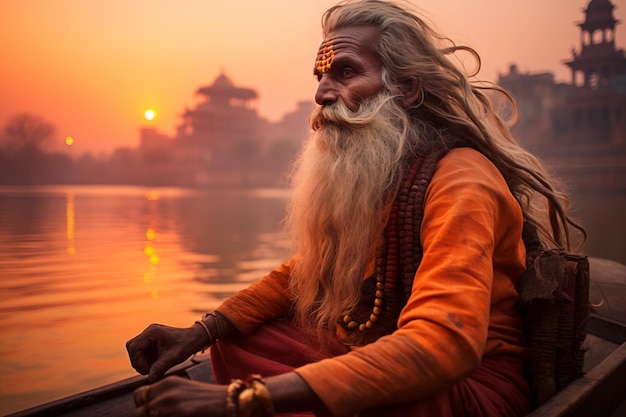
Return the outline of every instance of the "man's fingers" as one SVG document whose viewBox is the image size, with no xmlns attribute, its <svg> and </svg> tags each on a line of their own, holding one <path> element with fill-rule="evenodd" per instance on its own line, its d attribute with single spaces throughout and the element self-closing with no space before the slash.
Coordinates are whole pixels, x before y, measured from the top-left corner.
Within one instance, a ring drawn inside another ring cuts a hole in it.
<svg viewBox="0 0 626 417">
<path fill-rule="evenodd" d="M 145 375 L 149 370 L 150 366 L 145 357 L 143 351 L 135 349 L 129 349 L 128 351 L 131 364 L 134 369 L 139 373 Z"/>
<path fill-rule="evenodd" d="M 151 365 L 144 357 L 138 357 L 134 360 L 135 361 L 131 360 L 131 364 L 136 371 L 140 374 L 142 375 L 146 375 L 150 371 Z"/>
<path fill-rule="evenodd" d="M 148 373 L 152 364 L 157 359 L 156 345 L 156 341 L 151 340 L 152 338 L 148 335 L 142 334 L 126 342 L 126 346 L 131 364 L 136 371 L 143 375 Z"/>
<path fill-rule="evenodd" d="M 140 387 L 135 390 L 133 396 L 135 404 L 138 407 L 145 405 L 149 402 L 148 393 L 150 389 L 150 385 L 146 385 Z"/>
<path fill-rule="evenodd" d="M 171 339 L 168 335 L 168 329 L 163 326 L 152 324 L 140 334 L 127 342 L 126 346 L 132 366 L 141 374 L 148 375 L 149 382 L 154 382 L 160 379 L 170 367 L 177 363 L 175 356 L 172 352 Z"/>
<path fill-rule="evenodd" d="M 155 382 L 162 378 L 166 371 L 171 368 L 171 361 L 168 356 L 164 356 L 153 363 L 150 369 L 148 376 L 148 380 L 151 384 Z"/>
<path fill-rule="evenodd" d="M 157 382 L 163 375 L 165 371 L 166 370 L 161 371 L 152 367 L 148 375 L 148 382 L 151 383 Z"/>
</svg>

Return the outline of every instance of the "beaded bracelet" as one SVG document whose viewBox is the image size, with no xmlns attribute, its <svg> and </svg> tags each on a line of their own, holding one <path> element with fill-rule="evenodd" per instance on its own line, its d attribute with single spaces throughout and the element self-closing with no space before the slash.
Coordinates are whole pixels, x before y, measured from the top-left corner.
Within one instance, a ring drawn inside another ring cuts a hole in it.
<svg viewBox="0 0 626 417">
<path fill-rule="evenodd" d="M 227 417 L 239 417 L 238 410 L 239 412 L 239 397 L 242 392 L 245 388 L 247 384 L 243 381 L 239 379 L 232 380 L 227 389 L 226 405 Z"/>
<path fill-rule="evenodd" d="M 255 397 L 254 392 L 252 388 L 246 388 L 239 394 L 237 408 L 237 417 L 261 417 L 260 411 L 257 407 L 257 403 Z"/>
<path fill-rule="evenodd" d="M 237 379 L 232 380 L 227 389 L 226 408 L 228 417 L 270 417 L 274 416 L 274 407 L 268 388 L 259 374 L 252 374 L 244 381 Z"/>
<path fill-rule="evenodd" d="M 274 405 L 267 387 L 260 375 L 256 374 L 253 374 L 248 377 L 247 381 L 249 385 L 253 391 L 254 397 L 261 408 L 263 412 L 263 416 L 270 417 L 274 415 Z"/>
</svg>

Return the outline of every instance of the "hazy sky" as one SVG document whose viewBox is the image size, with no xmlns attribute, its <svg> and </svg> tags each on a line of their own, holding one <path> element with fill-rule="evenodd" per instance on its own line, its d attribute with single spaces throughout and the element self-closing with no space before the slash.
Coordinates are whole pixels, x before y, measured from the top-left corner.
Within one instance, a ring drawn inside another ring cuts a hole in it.
<svg viewBox="0 0 626 417">
<path fill-rule="evenodd" d="M 0 127 L 4 126 L 10 116 L 24 111 L 39 115 L 58 126 L 57 141 L 59 150 L 67 135 L 75 137 L 74 154 L 107 152 L 118 146 L 137 146 L 141 126 L 154 126 L 164 133 L 173 135 L 181 113 L 196 103 L 195 89 L 211 84 L 222 71 L 238 86 L 255 88 L 260 96 L 257 105 L 260 115 L 274 121 L 295 108 L 297 101 L 312 99 L 316 86 L 312 73 L 312 66 L 320 39 L 320 15 L 336 0 L 106 0 L 0 0 Z M 539 72 L 552 71 L 559 81 L 570 81 L 570 70 L 562 63 L 570 57 L 572 48 L 580 49 L 580 32 L 576 24 L 584 20 L 583 10 L 590 0 L 412 0 L 441 31 L 458 42 L 475 47 L 481 55 L 484 64 L 479 78 L 496 81 L 499 73 L 507 73 L 510 63 L 517 63 L 521 71 Z M 614 0 L 616 19 L 626 21 L 626 0 Z M 626 48 L 626 27 L 617 25 L 617 45 Z M 144 110 L 153 108 L 158 116 L 151 122 L 144 120 Z"/>
</svg>

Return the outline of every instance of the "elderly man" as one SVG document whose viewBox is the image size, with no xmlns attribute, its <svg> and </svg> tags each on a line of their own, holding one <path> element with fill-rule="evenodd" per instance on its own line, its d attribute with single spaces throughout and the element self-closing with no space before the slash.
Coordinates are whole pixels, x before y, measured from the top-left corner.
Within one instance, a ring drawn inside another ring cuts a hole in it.
<svg viewBox="0 0 626 417">
<path fill-rule="evenodd" d="M 135 392 L 136 415 L 181 416 L 267 416 L 279 413 L 330 415 L 465 416 L 521 416 L 529 410 L 529 388 L 524 376 L 524 350 L 515 284 L 525 269 L 525 248 L 521 237 L 524 218 L 536 225 L 547 244 L 569 244 L 568 226 L 580 229 L 565 213 L 566 199 L 552 188 L 550 179 L 537 160 L 518 146 L 496 113 L 485 90 L 508 94 L 493 85 L 475 85 L 447 56 L 459 50 L 478 54 L 441 37 L 412 12 L 386 1 L 367 0 L 343 3 L 326 11 L 323 21 L 323 38 L 313 70 L 320 83 L 315 97 L 318 107 L 311 118 L 312 134 L 298 160 L 293 177 L 293 191 L 286 222 L 294 243 L 294 256 L 259 281 L 234 296 L 187 329 L 153 325 L 126 344 L 133 366 L 154 383 Z M 218 386 L 171 377 L 156 381 L 172 366 L 209 345 Z M 430 162 L 435 169 L 430 182 L 415 180 Z M 549 223 L 548 212 L 556 213 L 556 221 Z"/>
</svg>

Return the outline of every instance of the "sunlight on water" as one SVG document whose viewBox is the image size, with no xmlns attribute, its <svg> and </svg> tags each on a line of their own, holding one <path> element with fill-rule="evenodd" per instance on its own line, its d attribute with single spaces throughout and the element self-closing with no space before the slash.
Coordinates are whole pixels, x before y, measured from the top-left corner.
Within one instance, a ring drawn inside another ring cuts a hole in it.
<svg viewBox="0 0 626 417">
<path fill-rule="evenodd" d="M 153 322 L 187 327 L 226 298 L 259 278 L 287 258 L 288 246 L 280 228 L 286 195 L 285 190 L 237 191 L 200 191 L 176 189 L 149 189 L 138 187 L 75 187 L 1 188 L 0 193 L 0 332 L 2 340 L 0 347 L 0 411 L 2 415 L 83 391 L 135 375 L 126 356 L 125 342 Z"/>
</svg>

